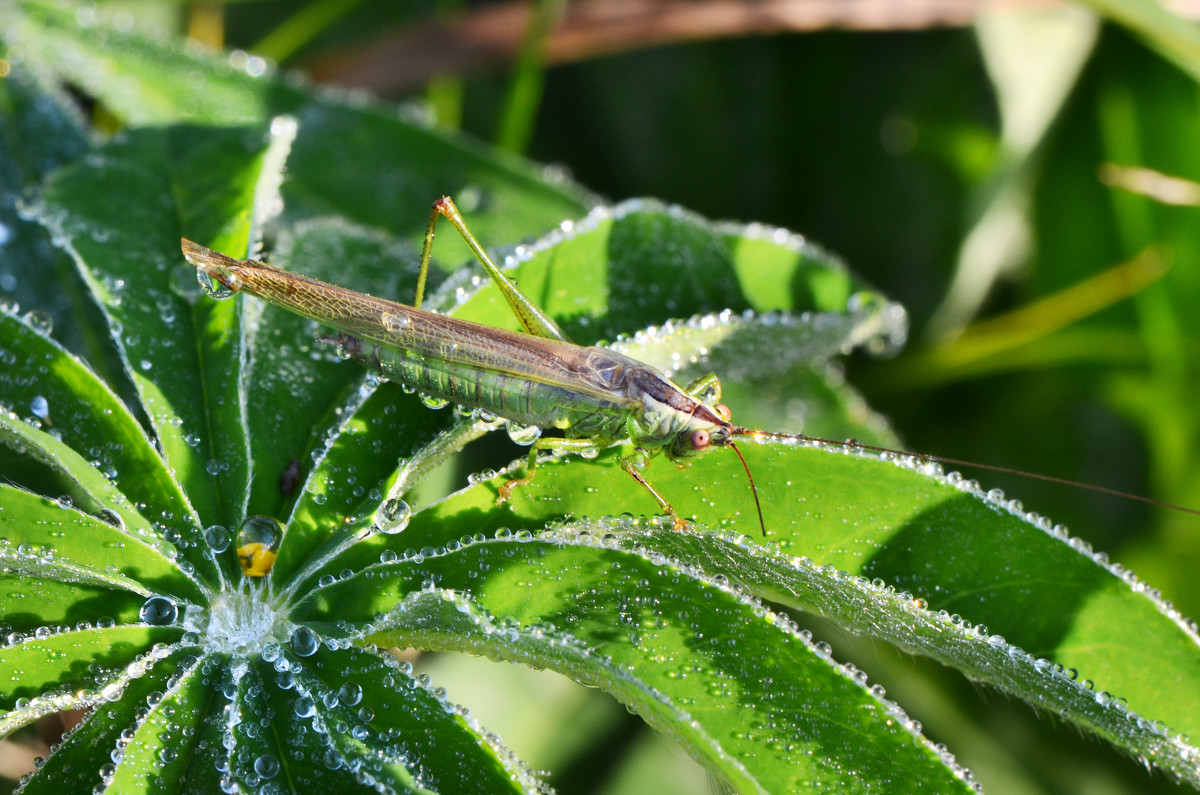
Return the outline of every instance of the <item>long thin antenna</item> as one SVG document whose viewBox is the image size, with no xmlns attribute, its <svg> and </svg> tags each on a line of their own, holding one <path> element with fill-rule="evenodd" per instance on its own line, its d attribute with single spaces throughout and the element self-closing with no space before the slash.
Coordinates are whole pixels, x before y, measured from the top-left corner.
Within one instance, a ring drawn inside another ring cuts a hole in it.
<svg viewBox="0 0 1200 795">
<path fill-rule="evenodd" d="M 741 462 L 747 475 L 755 502 L 760 524 L 760 528 L 764 537 L 766 536 L 764 519 L 756 486 L 749 468 L 742 454 L 736 445 L 730 440 L 726 446 L 732 448 L 737 455 Z"/>
<path fill-rule="evenodd" d="M 791 434 L 751 431 L 746 435 L 814 442 L 852 448 L 867 451 L 913 456 L 917 458 L 957 466 L 972 467 L 1082 489 L 1200 516 L 1200 510 L 1144 496 L 1093 484 L 1001 466 L 978 463 L 972 461 L 922 453 L 916 453 L 879 446 L 870 445 L 852 441 L 829 439 L 798 434 Z"/>
</svg>

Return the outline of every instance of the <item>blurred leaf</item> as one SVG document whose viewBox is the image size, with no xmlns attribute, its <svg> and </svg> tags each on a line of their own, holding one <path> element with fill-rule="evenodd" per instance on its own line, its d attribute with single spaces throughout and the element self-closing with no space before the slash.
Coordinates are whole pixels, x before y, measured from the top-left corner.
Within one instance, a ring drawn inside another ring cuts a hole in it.
<svg viewBox="0 0 1200 795">
<path fill-rule="evenodd" d="M 1137 33 L 1162 55 L 1183 70 L 1190 73 L 1194 79 L 1200 79 L 1200 28 L 1192 20 L 1183 18 L 1174 10 L 1152 0 L 1087 0 L 1087 3 L 1106 16 Z"/>
</svg>

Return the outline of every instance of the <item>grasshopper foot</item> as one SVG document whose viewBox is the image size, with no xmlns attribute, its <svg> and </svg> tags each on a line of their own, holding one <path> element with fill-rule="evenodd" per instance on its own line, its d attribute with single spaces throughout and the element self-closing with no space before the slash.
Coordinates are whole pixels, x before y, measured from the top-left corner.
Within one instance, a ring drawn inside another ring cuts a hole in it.
<svg viewBox="0 0 1200 795">
<path fill-rule="evenodd" d="M 497 506 L 502 505 L 508 501 L 514 489 L 528 483 L 532 480 L 532 476 L 527 476 L 522 478 L 508 481 L 501 485 L 498 490 L 498 494 L 496 502 Z"/>
</svg>

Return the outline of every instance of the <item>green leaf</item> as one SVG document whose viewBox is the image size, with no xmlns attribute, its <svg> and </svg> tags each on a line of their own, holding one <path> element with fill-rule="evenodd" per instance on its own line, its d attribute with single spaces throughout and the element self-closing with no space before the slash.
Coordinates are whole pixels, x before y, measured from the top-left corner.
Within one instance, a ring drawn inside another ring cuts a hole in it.
<svg viewBox="0 0 1200 795">
<path fill-rule="evenodd" d="M 797 237 L 754 226 L 713 223 L 685 211 L 650 200 L 632 200 L 616 206 L 598 208 L 583 220 L 563 224 L 562 229 L 513 252 L 510 260 L 519 265 L 512 274 L 523 292 L 557 321 L 573 340 L 585 345 L 643 328 L 649 321 L 664 321 L 729 310 L 736 314 L 750 308 L 758 312 L 809 311 L 829 313 L 828 323 L 844 321 L 851 296 L 869 288 L 846 271 L 840 262 Z M 454 280 L 433 300 L 460 317 L 499 327 L 520 329 L 498 289 L 486 283 L 465 301 L 457 293 L 463 286 Z M 869 307 L 860 299 L 864 312 L 878 313 L 882 306 Z M 894 328 L 903 323 L 903 315 L 888 320 Z M 489 240 L 476 230 L 486 248 Z"/>
<path fill-rule="evenodd" d="M 1191 780 L 1190 745 L 1169 743 L 1153 722 L 1160 721 L 1172 732 L 1195 736 L 1200 705 L 1190 684 L 1200 672 L 1200 651 L 1195 628 L 1137 578 L 1043 518 L 1025 514 L 1020 505 L 979 491 L 975 483 L 929 476 L 918 459 L 894 462 L 851 451 L 777 444 L 741 446 L 762 498 L 765 525 L 781 559 L 770 574 L 729 566 L 727 554 L 671 553 L 738 581 L 757 595 L 825 615 L 848 629 L 887 639 L 908 650 L 944 660 L 970 675 L 1081 724 L 1134 753 L 1161 759 L 1163 766 Z M 579 517 L 640 515 L 653 503 L 609 457 L 593 462 L 569 460 L 542 464 L 534 481 L 513 493 L 508 511 L 491 509 L 501 478 L 469 489 L 415 516 L 402 537 L 411 549 L 434 548 L 450 539 L 539 529 L 567 514 Z M 802 593 L 787 574 L 796 561 L 808 560 L 906 592 L 944 620 L 973 629 L 975 650 L 954 653 L 949 642 L 915 642 L 911 616 L 894 615 L 891 629 L 852 604 L 833 610 L 821 591 Z M 681 472 L 654 461 L 645 474 L 683 516 L 701 516 L 707 526 L 732 528 L 754 539 L 758 531 L 754 503 L 739 463 L 730 455 L 711 454 Z M 1058 706 L 1050 705 L 1038 663 L 1015 680 L 971 659 L 989 644 L 1072 671 L 1089 685 L 1085 699 L 1056 680 Z M 1119 698 L 1135 718 L 1136 728 L 1126 731 L 1124 710 L 1083 710 L 1091 701 L 1106 709 Z M 364 566 L 371 550 L 364 548 L 343 562 Z M 713 500 L 710 483 L 733 484 Z"/>
<path fill-rule="evenodd" d="M 200 781 L 211 782 L 216 763 L 215 752 L 221 748 L 221 731 L 225 725 L 220 713 L 221 698 L 204 675 L 202 665 L 194 658 L 179 660 L 176 669 L 166 668 L 169 679 L 152 678 L 148 685 L 159 688 L 148 693 L 147 703 L 153 702 L 153 707 L 142 721 L 135 718 L 123 727 L 112 714 L 108 722 L 122 729 L 122 741 L 130 731 L 133 738 L 123 744 L 123 757 L 111 778 L 110 788 L 125 792 L 198 791 Z"/>
<path fill-rule="evenodd" d="M 125 405 L 85 364 L 64 350 L 51 339 L 13 316 L 0 313 L 0 357 L 8 366 L 0 371 L 0 391 L 11 410 L 17 410 L 75 450 L 87 452 L 94 467 L 109 476 L 122 475 L 121 493 L 134 503 L 142 504 L 149 515 L 160 516 L 164 513 L 183 517 L 190 510 L 182 493 L 158 453 Z M 41 377 L 32 379 L 23 374 L 37 372 Z"/>
<path fill-rule="evenodd" d="M 122 30 L 107 16 L 82 29 L 72 12 L 49 3 L 25 2 L 13 12 L 6 37 L 65 80 L 81 87 L 128 125 L 190 121 L 222 126 L 264 124 L 285 113 L 299 122 L 291 166 L 282 190 L 288 222 L 334 213 L 358 223 L 396 231 L 406 239 L 417 240 L 423 232 L 432 201 L 447 192 L 458 196 L 482 237 L 510 241 L 542 231 L 579 211 L 589 197 L 580 187 L 547 178 L 547 173 L 516 157 L 491 150 L 466 139 L 443 134 L 401 117 L 393 108 L 364 102 L 362 97 L 325 90 L 318 95 L 279 78 L 256 56 L 204 53 L 134 31 Z M 470 258 L 466 247 L 453 242 L 440 253 L 453 267 Z"/>
<path fill-rule="evenodd" d="M 835 786 L 864 792 L 884 782 L 934 781 L 945 791 L 969 791 L 928 745 L 915 741 L 902 713 L 878 702 L 849 670 L 828 661 L 828 650 L 812 646 L 791 624 L 734 592 L 728 585 L 680 567 L 606 549 L 595 536 L 583 545 L 563 537 L 546 540 L 505 537 L 450 545 L 382 560 L 311 594 L 298 610 L 312 620 L 332 620 L 347 603 L 387 611 L 375 624 L 372 640 L 392 645 L 463 651 L 553 668 L 611 692 L 651 724 L 679 741 L 740 792 L 784 792 Z"/>
<path fill-rule="evenodd" d="M 19 683 L 0 695 L 0 708 L 6 711 L 0 718 L 0 728 L 5 734 L 43 714 L 88 706 L 105 699 L 101 691 L 113 681 L 120 681 L 128 665 L 138 659 L 153 643 L 178 637 L 179 632 L 167 629 L 134 625 L 114 627 L 110 618 L 107 626 L 58 631 L 48 628 L 27 637 L 12 639 L 0 653 L 0 670 L 8 681 Z"/>
<path fill-rule="evenodd" d="M 32 61 L 101 100 L 113 112 L 132 125 L 153 125 L 177 120 L 182 116 L 234 125 L 256 122 L 266 117 L 276 82 L 251 76 L 266 72 L 262 59 L 224 58 L 143 34 L 118 31 L 110 14 L 99 17 L 95 9 L 79 12 L 64 4 L 24 2 L 5 8 L 6 42 L 24 49 Z"/>
<path fill-rule="evenodd" d="M 94 346 L 95 342 L 85 324 L 71 324 L 72 316 L 86 312 L 79 285 L 68 258 L 53 249 L 47 231 L 20 211 L 20 198 L 49 172 L 83 155 L 87 149 L 87 134 L 82 119 L 61 91 L 57 90 L 45 76 L 25 69 L 14 69 L 0 83 L 0 224 L 4 243 L 0 248 L 0 303 L 21 305 L 43 317 L 49 317 L 70 334 L 78 347 Z M 52 272 L 58 278 L 42 278 Z"/>
<path fill-rule="evenodd" d="M 234 307 L 199 301 L 178 247 L 182 235 L 247 244 L 251 205 L 270 140 L 256 131 L 233 129 L 217 131 L 175 127 L 135 132 L 90 161 L 60 170 L 48 183 L 43 193 L 44 221 L 68 242 L 87 284 L 106 313 L 121 357 L 146 409 L 167 463 L 175 470 L 197 515 L 208 523 L 241 524 L 248 474 L 246 426 L 237 378 L 240 342 L 232 329 L 236 322 Z M 193 202 L 189 196 L 220 179 L 229 185 L 218 208 L 210 190 Z M 121 194 L 127 206 L 110 200 Z M 199 521 L 189 532 L 199 533 Z"/>
<path fill-rule="evenodd" d="M 114 753 L 125 748 L 132 730 L 142 724 L 144 712 L 160 707 L 164 690 L 169 689 L 178 659 L 159 660 L 154 667 L 126 680 L 118 699 L 115 692 L 103 701 L 103 707 L 90 712 L 42 767 L 38 775 L 24 785 L 26 792 L 60 793 L 65 785 L 72 788 L 108 786 L 122 766 L 115 765 Z M 148 770 L 144 768 L 137 784 L 131 787 L 121 787 L 122 791 L 155 791 L 152 784 L 159 776 L 164 758 L 160 754 L 157 764 Z M 140 733 L 134 736 L 134 753 L 143 749 L 146 738 Z M 127 773 L 120 778 L 131 784 Z"/>
<path fill-rule="evenodd" d="M 407 785 L 437 791 L 477 789 L 490 792 L 537 790 L 538 780 L 476 723 L 467 710 L 450 703 L 423 678 L 413 678 L 411 663 L 394 663 L 352 647 L 338 652 L 319 649 L 308 665 L 298 666 L 296 692 L 314 701 L 321 692 L 338 694 L 326 717 L 357 728 L 334 739 L 333 747 L 346 761 L 382 753 L 389 743 L 399 743 L 404 756 L 422 760 L 418 769 L 398 772 Z"/>
<path fill-rule="evenodd" d="M 109 512 L 109 518 L 117 524 L 133 528 L 135 532 L 145 530 L 148 522 L 122 492 L 100 471 L 94 467 L 75 450 L 57 439 L 54 435 L 38 430 L 12 412 L 0 411 L 0 442 L 22 454 L 32 458 L 58 473 L 71 485 L 76 496 L 89 512 Z M 72 496 L 64 495 L 64 504 L 71 504 Z"/>
<path fill-rule="evenodd" d="M 83 585 L 129 590 L 140 596 L 138 604 L 151 594 L 169 594 L 178 600 L 199 600 L 201 593 L 195 582 L 184 576 L 174 559 L 176 553 L 145 523 L 130 526 L 124 525 L 120 514 L 110 510 L 101 520 L 72 509 L 68 501 L 53 501 L 0 483 L 0 532 L 8 558 L 6 579 L 19 580 L 28 589 L 30 579 L 48 579 Z M 37 603 L 36 615 L 49 616 L 62 609 L 61 622 L 68 623 L 83 619 L 94 621 L 108 614 L 108 605 L 95 606 L 88 612 L 82 597 L 58 606 L 43 595 Z M 15 593 L 10 593 L 4 610 L 11 626 L 22 605 L 33 594 L 21 592 L 22 584 L 14 583 Z"/>
</svg>

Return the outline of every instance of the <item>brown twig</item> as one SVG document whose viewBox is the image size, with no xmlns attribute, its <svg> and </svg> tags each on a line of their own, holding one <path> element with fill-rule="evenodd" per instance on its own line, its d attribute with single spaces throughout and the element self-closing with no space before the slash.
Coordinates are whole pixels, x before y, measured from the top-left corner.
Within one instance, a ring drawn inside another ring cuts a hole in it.
<svg viewBox="0 0 1200 795">
<path fill-rule="evenodd" d="M 867 31 L 909 30 L 967 25 L 982 9 L 1000 7 L 1043 7 L 1057 4 L 1056 0 L 578 0 L 571 2 L 546 44 L 546 63 L 557 64 L 641 48 L 698 40 L 836 29 Z M 314 79 L 383 93 L 416 89 L 438 75 L 463 73 L 496 67 L 511 61 L 531 16 L 532 2 L 518 0 L 491 6 L 445 20 L 383 32 L 372 41 L 347 49 L 328 51 L 309 60 L 307 66 Z"/>
</svg>

